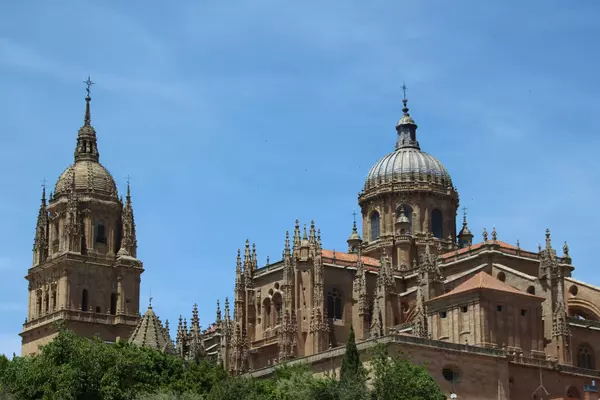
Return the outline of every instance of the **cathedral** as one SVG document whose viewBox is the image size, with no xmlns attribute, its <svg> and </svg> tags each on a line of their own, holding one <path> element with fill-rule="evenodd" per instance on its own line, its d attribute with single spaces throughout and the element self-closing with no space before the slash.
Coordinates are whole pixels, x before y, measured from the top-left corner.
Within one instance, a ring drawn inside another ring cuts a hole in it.
<svg viewBox="0 0 600 400">
<path fill-rule="evenodd" d="M 465 213 L 460 227 L 456 224 L 460 198 L 447 169 L 438 159 L 420 149 L 415 121 L 410 114 L 405 95 L 401 118 L 396 125 L 396 147 L 373 165 L 358 196 L 362 230 L 355 221 L 347 240 L 347 253 L 322 248 L 320 229 L 312 221 L 305 225 L 296 220 L 292 233 L 284 233 L 281 259 L 258 266 L 256 247 L 248 242 L 238 251 L 232 304 L 226 298 L 223 316 L 217 303 L 216 319 L 206 330 L 201 330 L 195 305 L 189 327 L 181 317 L 173 342 L 167 323 L 163 324 L 150 306 L 141 317 L 139 307 L 142 263 L 136 256 L 137 244 L 129 184 L 125 198 L 119 197 L 113 178 L 100 163 L 95 131 L 90 121 L 90 98 L 88 89 L 84 122 L 78 133 L 73 164 L 62 173 L 48 199 L 42 194 L 33 250 L 33 264 L 26 277 L 29 283 L 28 315 L 21 334 L 23 355 L 34 353 L 55 335 L 53 321 L 61 321 L 81 336 L 98 336 L 108 342 L 124 340 L 190 359 L 212 356 L 232 374 L 266 377 L 281 363 L 308 363 L 315 373 L 338 374 L 349 333 L 353 328 L 363 361 L 368 365 L 370 350 L 378 343 L 385 343 L 392 353 L 411 357 L 415 362 L 424 364 L 446 393 L 460 399 L 598 399 L 595 380 L 600 378 L 596 357 L 600 355 L 600 288 L 572 278 L 574 266 L 565 242 L 558 253 L 547 229 L 544 244 L 534 251 L 501 241 L 495 227 L 476 236 L 469 229 Z"/>
</svg>

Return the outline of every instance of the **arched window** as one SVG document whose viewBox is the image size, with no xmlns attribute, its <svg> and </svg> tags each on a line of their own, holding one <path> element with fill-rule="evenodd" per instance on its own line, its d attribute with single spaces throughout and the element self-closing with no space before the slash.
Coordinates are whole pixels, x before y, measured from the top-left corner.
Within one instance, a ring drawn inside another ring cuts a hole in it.
<svg viewBox="0 0 600 400">
<path fill-rule="evenodd" d="M 52 290 L 52 310 L 56 310 L 57 304 L 57 294 L 55 289 L 53 292 Z"/>
<path fill-rule="evenodd" d="M 107 240 L 106 235 L 106 231 L 105 226 L 103 221 L 99 221 L 96 223 L 95 232 L 95 242 L 97 243 L 101 243 L 106 244 Z"/>
<path fill-rule="evenodd" d="M 342 303 L 342 297 L 340 292 L 336 287 L 332 291 L 328 292 L 327 299 L 327 305 L 328 317 L 331 318 L 341 320 L 343 312 Z"/>
<path fill-rule="evenodd" d="M 42 312 L 42 299 L 40 294 L 38 294 L 37 299 L 37 307 L 38 317 L 41 316 Z"/>
<path fill-rule="evenodd" d="M 265 298 L 263 302 L 263 307 L 265 315 L 264 316 L 263 321 L 264 319 L 265 328 L 267 328 L 271 326 L 271 302 L 269 298 Z"/>
<path fill-rule="evenodd" d="M 460 379 L 460 371 L 458 367 L 451 365 L 453 366 L 447 366 L 442 369 L 442 374 L 445 380 L 452 383 L 452 384 L 456 384 L 459 383 Z"/>
<path fill-rule="evenodd" d="M 534 295 L 535 295 L 535 287 L 533 286 L 529 286 L 527 289 L 527 293 Z"/>
<path fill-rule="evenodd" d="M 50 309 L 50 306 L 49 295 L 50 294 L 46 293 L 45 298 L 45 312 L 48 313 Z"/>
<path fill-rule="evenodd" d="M 380 216 L 378 212 L 374 211 L 371 215 L 370 219 L 371 229 L 371 241 L 377 240 L 380 236 Z"/>
<path fill-rule="evenodd" d="M 499 272 L 497 275 L 497 279 L 502 282 L 505 282 L 506 278 L 506 276 L 504 272 Z"/>
<path fill-rule="evenodd" d="M 589 344 L 585 343 L 579 346 L 577 350 L 577 366 L 581 368 L 590 369 L 595 369 L 594 354 L 592 347 Z"/>
<path fill-rule="evenodd" d="M 117 295 L 116 293 L 112 293 L 111 295 L 110 310 L 110 314 L 112 315 L 116 315 L 117 309 Z"/>
<path fill-rule="evenodd" d="M 404 213 L 407 218 L 408 218 L 409 222 L 409 232 L 412 232 L 412 225 L 413 209 L 410 205 L 406 204 L 404 204 L 397 208 L 396 213 L 396 218 L 400 217 L 401 209 L 404 208 Z"/>
<path fill-rule="evenodd" d="M 282 314 L 282 299 L 281 294 L 277 293 L 273 296 L 273 301 L 275 312 L 275 325 L 277 325 L 281 324 Z"/>
<path fill-rule="evenodd" d="M 85 289 L 82 291 L 81 308 L 83 312 L 88 311 L 88 293 L 87 289 Z"/>
<path fill-rule="evenodd" d="M 431 218 L 431 223 L 433 236 L 437 238 L 442 239 L 443 237 L 443 222 L 442 213 L 439 209 L 435 209 L 432 211 Z"/>
<path fill-rule="evenodd" d="M 581 398 L 578 390 L 574 386 L 570 386 L 567 388 L 566 395 L 569 399 L 579 399 Z"/>
</svg>

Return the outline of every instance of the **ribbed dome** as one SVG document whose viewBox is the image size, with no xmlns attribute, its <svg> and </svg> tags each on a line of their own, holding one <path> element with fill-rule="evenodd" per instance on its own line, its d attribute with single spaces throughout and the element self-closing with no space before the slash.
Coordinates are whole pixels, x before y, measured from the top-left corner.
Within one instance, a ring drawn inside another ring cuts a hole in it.
<svg viewBox="0 0 600 400">
<path fill-rule="evenodd" d="M 75 175 L 74 180 L 75 188 L 76 192 L 83 193 L 90 193 L 103 195 L 117 198 L 117 188 L 114 180 L 110 173 L 98 162 L 90 160 L 79 160 L 67 168 L 60 176 L 55 186 L 54 196 L 67 193 L 70 189 L 73 183 L 73 174 Z"/>
<path fill-rule="evenodd" d="M 395 127 L 398 135 L 395 151 L 382 158 L 370 169 L 365 182 L 364 190 L 371 189 L 379 185 L 391 183 L 428 183 L 435 186 L 444 191 L 452 185 L 450 174 L 439 160 L 427 153 L 421 151 L 416 135 L 417 125 L 408 112 L 406 96 L 403 100 L 404 106 L 402 110 L 403 114 Z"/>
<path fill-rule="evenodd" d="M 372 188 L 377 185 L 395 182 L 429 182 L 440 185 L 445 188 L 452 185 L 450 174 L 440 161 L 431 155 L 413 147 L 406 147 L 397 149 L 376 162 L 369 172 L 365 184 L 365 190 Z"/>
</svg>

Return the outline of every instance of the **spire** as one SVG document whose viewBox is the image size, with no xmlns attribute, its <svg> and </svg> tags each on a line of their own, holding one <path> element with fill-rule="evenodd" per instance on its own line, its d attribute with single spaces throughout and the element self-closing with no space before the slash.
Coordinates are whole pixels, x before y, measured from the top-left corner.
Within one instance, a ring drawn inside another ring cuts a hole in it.
<svg viewBox="0 0 600 400">
<path fill-rule="evenodd" d="M 406 91 L 407 87 L 403 84 L 402 88 L 404 96 L 403 101 L 403 106 L 402 110 L 403 114 L 401 118 L 397 123 L 396 128 L 398 135 L 398 139 L 396 144 L 396 148 L 413 148 L 420 149 L 419 143 L 416 139 L 416 133 L 417 125 L 410 115 L 407 105 Z"/>
<path fill-rule="evenodd" d="M 313 244 L 316 242 L 316 236 L 314 220 L 311 220 L 311 223 L 309 237 L 309 241 L 312 245 Z"/>
<path fill-rule="evenodd" d="M 294 234 L 293 241 L 293 245 L 294 249 L 298 249 L 300 245 L 301 240 L 300 237 L 300 230 L 299 221 L 300 220 L 296 219 L 295 224 Z"/>
<path fill-rule="evenodd" d="M 226 297 L 225 302 L 225 310 L 224 308 L 225 315 L 225 319 L 228 323 L 231 320 L 230 315 L 230 306 L 228 297 Z"/>
<path fill-rule="evenodd" d="M 216 317 L 216 324 L 220 325 L 222 321 L 222 318 L 220 305 L 220 301 L 217 299 Z"/>
<path fill-rule="evenodd" d="M 122 236 L 120 248 L 118 252 L 118 256 L 126 256 L 137 257 L 137 244 L 135 224 L 131 199 L 130 180 L 128 176 L 127 183 L 127 192 L 125 204 L 124 203 L 122 214 Z"/>
<path fill-rule="evenodd" d="M 251 253 L 249 240 L 246 240 L 245 247 L 243 266 L 244 270 L 244 282 L 247 287 L 251 287 L 253 283 L 253 274 L 254 270 L 253 265 L 254 258 L 256 254 L 255 245 Z"/>
<path fill-rule="evenodd" d="M 359 234 L 358 233 L 356 223 L 356 217 L 355 219 L 356 214 L 357 213 L 353 212 L 353 216 L 354 216 L 352 232 L 350 236 L 347 241 L 348 245 L 348 252 L 351 253 L 356 253 L 361 251 L 359 249 L 362 242 L 362 240 Z"/>
<path fill-rule="evenodd" d="M 459 246 L 462 248 L 466 247 L 472 244 L 472 240 L 474 236 L 467 226 L 467 208 L 463 206 L 463 223 L 462 228 L 458 234 Z"/>
<path fill-rule="evenodd" d="M 85 160 L 99 162 L 99 154 L 97 146 L 96 133 L 91 123 L 90 101 L 91 102 L 90 90 L 93 83 L 88 75 L 88 79 L 85 81 L 87 94 L 85 98 L 86 106 L 83 125 L 79 130 L 77 140 L 77 144 L 74 157 L 76 162 L 78 161 Z"/>
<path fill-rule="evenodd" d="M 48 254 L 49 215 L 48 213 L 46 199 L 45 183 L 44 181 L 40 207 L 39 209 L 33 248 L 34 254 L 34 265 L 38 265 L 45 262 Z"/>
<path fill-rule="evenodd" d="M 284 252 L 284 261 L 291 256 L 290 248 L 289 231 L 286 231 L 285 241 Z"/>
<path fill-rule="evenodd" d="M 252 272 L 254 272 L 258 267 L 257 254 L 256 249 L 256 245 L 254 242 L 252 245 L 252 253 L 251 258 Z"/>
</svg>

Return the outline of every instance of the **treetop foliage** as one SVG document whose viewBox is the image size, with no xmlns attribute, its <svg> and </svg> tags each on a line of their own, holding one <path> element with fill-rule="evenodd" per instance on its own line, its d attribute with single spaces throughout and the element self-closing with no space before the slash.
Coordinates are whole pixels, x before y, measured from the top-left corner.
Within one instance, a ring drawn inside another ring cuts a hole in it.
<svg viewBox="0 0 600 400">
<path fill-rule="evenodd" d="M 283 366 L 275 371 L 271 378 L 261 380 L 243 377 L 229 377 L 221 367 L 207 360 L 189 361 L 149 349 L 137 347 L 126 343 L 106 344 L 99 340 L 90 340 L 79 336 L 61 327 L 58 336 L 35 356 L 7 358 L 0 355 L 0 400 L 165 400 L 169 399 L 194 400 L 357 400 L 365 399 L 378 400 L 440 400 L 445 398 L 439 387 L 422 366 L 415 366 L 409 360 L 389 358 L 384 347 L 378 348 L 373 356 L 373 373 L 369 383 L 361 363 L 352 331 L 342 363 L 340 382 L 328 377 L 315 377 L 307 366 Z"/>
</svg>

